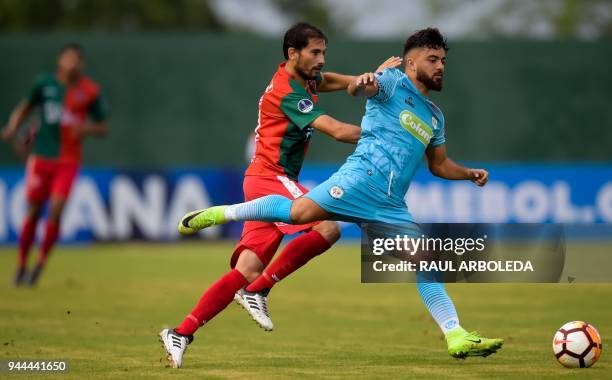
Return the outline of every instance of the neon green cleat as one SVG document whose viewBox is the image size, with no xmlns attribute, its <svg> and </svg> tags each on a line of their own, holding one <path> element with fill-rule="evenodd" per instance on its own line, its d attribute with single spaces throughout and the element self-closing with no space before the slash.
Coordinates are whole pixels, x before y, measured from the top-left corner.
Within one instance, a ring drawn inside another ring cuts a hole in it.
<svg viewBox="0 0 612 380">
<path fill-rule="evenodd" d="M 192 234 L 202 229 L 215 225 L 224 224 L 228 222 L 226 219 L 224 214 L 225 210 L 228 206 L 215 206 L 206 209 L 194 211 L 188 213 L 182 217 L 178 225 L 178 229 L 179 233 L 185 235 Z"/>
<path fill-rule="evenodd" d="M 461 327 L 457 327 L 446 334 L 446 339 L 448 346 L 448 351 L 451 356 L 464 359 L 469 356 L 480 356 L 485 357 L 494 353 L 503 346 L 503 339 L 493 339 L 485 338 L 476 332 L 468 332 Z"/>
</svg>

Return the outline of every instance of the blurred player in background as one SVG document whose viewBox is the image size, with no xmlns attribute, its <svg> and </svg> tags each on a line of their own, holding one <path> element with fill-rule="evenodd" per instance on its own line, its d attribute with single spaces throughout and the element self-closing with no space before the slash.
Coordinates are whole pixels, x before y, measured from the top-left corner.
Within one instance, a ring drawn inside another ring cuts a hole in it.
<svg viewBox="0 0 612 380">
<path fill-rule="evenodd" d="M 272 194 L 295 199 L 309 191 L 297 181 L 306 153 L 311 135 L 315 128 L 339 141 L 353 144 L 358 141 L 361 131 L 361 127 L 341 122 L 325 114 L 318 104 L 318 92 L 324 92 L 344 90 L 355 77 L 322 71 L 327 45 L 327 38 L 318 28 L 306 23 L 298 23 L 288 30 L 284 37 L 283 50 L 286 61 L 280 64 L 259 102 L 258 124 L 255 130 L 255 153 L 246 171 L 243 186 L 246 201 Z M 234 299 L 244 308 L 259 325 L 268 332 L 274 328 L 267 309 L 267 296 L 270 286 L 258 284 L 256 290 L 249 289 L 248 285 L 258 277 L 273 282 L 279 281 L 313 258 L 329 249 L 340 237 L 339 227 L 335 221 L 318 221 L 302 225 L 268 222 L 245 222 L 241 237 L 231 258 L 230 265 L 232 269 L 206 290 L 195 307 L 179 326 L 174 329 L 164 329 L 160 335 L 172 367 L 181 367 L 183 355 L 196 330 L 213 318 Z M 289 243 L 274 261 L 270 263 L 284 236 L 304 232 Z M 388 59 L 381 68 L 398 64 L 398 59 Z"/>
<path fill-rule="evenodd" d="M 240 204 L 214 207 L 187 214 L 179 225 L 179 230 L 190 232 L 229 221 L 277 221 L 300 224 L 323 220 L 341 220 L 359 223 L 384 223 L 383 229 L 374 232 L 379 235 L 421 237 L 421 232 L 408 210 L 404 198 L 417 167 L 425 155 L 431 173 L 442 178 L 452 180 L 469 180 L 480 186 L 487 184 L 488 174 L 487 170 L 468 168 L 458 164 L 446 156 L 445 122 L 442 112 L 428 97 L 430 91 L 441 91 L 448 47 L 445 39 L 437 29 L 429 28 L 419 31 L 408 38 L 404 46 L 405 72 L 391 67 L 378 74 L 366 73 L 350 83 L 347 90 L 350 95 L 367 97 L 366 112 L 362 121 L 362 134 L 356 149 L 343 166 L 327 180 L 295 201 L 279 196 L 268 196 Z M 488 339 L 475 332 L 468 332 L 461 327 L 455 307 L 444 286 L 429 274 L 419 272 L 417 276 L 417 289 L 428 310 L 445 335 L 450 355 L 457 358 L 472 356 L 487 356 L 497 351 L 503 344 L 503 339 Z"/>
<path fill-rule="evenodd" d="M 24 144 L 19 144 L 18 154 L 24 154 L 26 144 L 31 147 L 26 167 L 25 184 L 27 207 L 26 215 L 19 238 L 19 250 L 17 270 L 13 282 L 15 286 L 26 284 L 34 286 L 46 264 L 49 254 L 59 235 L 61 216 L 73 183 L 77 176 L 81 155 L 81 141 L 86 136 L 103 136 L 107 133 L 105 105 L 101 97 L 99 86 L 93 81 L 83 75 L 84 61 L 84 50 L 79 44 L 68 44 L 58 54 L 56 73 L 46 73 L 39 76 L 29 91 L 26 98 L 20 102 L 11 114 L 7 125 L 2 131 L 2 138 L 6 141 L 12 140 L 28 116 L 36 107 L 40 107 L 40 117 L 38 128 L 24 138 Z M 45 231 L 36 265 L 29 273 L 26 267 L 28 254 L 35 237 L 36 228 L 44 206 L 49 200 L 49 206 Z"/>
</svg>

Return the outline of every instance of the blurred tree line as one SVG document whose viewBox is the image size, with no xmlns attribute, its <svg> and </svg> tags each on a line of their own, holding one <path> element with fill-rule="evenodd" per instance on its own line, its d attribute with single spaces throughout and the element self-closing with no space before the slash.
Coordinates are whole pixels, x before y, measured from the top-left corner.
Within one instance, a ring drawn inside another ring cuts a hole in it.
<svg viewBox="0 0 612 380">
<path fill-rule="evenodd" d="M 87 30 L 118 31 L 161 30 L 223 30 L 223 25 L 210 8 L 208 1 L 198 0 L 0 0 L 0 30 L 9 31 Z"/>
<path fill-rule="evenodd" d="M 543 37 L 566 38 L 585 38 L 590 39 L 612 37 L 612 0 L 538 0 L 534 1 L 516 0 L 428 0 L 427 5 L 432 15 L 437 16 L 456 14 L 470 5 L 480 8 L 479 17 L 469 34 L 474 37 L 485 36 L 489 38 L 502 37 L 524 38 Z"/>
<path fill-rule="evenodd" d="M 0 0 L 0 31 L 12 32 L 74 30 L 103 31 L 248 31 L 258 33 L 257 26 L 244 27 L 234 24 L 215 13 L 214 5 L 226 0 Z M 592 39 L 612 37 L 612 0 L 410 0 L 387 0 L 379 5 L 372 1 L 372 5 L 389 7 L 390 12 L 417 7 L 428 10 L 427 22 L 434 24 L 452 19 L 466 22 L 459 33 L 461 37 L 490 38 L 508 37 L 515 38 L 567 38 Z M 332 34 L 350 34 L 352 17 L 357 13 L 362 16 L 368 12 L 367 7 L 351 7 L 351 0 L 232 0 L 239 10 L 241 1 L 273 8 L 288 24 L 302 19 L 311 22 Z M 347 9 L 347 12 L 331 12 L 333 8 Z M 391 21 L 380 18 L 371 22 L 383 23 Z M 478 16 L 471 19 L 466 13 Z M 255 20 L 261 24 L 267 20 Z"/>
<path fill-rule="evenodd" d="M 214 12 L 208 0 L 0 0 L 0 31 L 24 32 L 29 31 L 76 30 L 125 31 L 169 30 L 184 31 L 216 31 L 232 29 L 231 25 L 226 25 Z M 320 1 L 311 1 L 273 0 L 269 3 L 276 8 L 281 14 L 291 20 L 308 20 L 322 27 L 326 30 L 335 31 L 335 24 L 326 11 L 324 4 Z"/>
</svg>

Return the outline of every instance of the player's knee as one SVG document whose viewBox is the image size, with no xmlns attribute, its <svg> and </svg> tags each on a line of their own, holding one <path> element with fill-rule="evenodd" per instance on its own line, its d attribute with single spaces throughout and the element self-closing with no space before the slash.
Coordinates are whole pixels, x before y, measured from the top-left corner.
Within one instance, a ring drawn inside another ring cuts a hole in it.
<svg viewBox="0 0 612 380">
<path fill-rule="evenodd" d="M 236 268 L 244 277 L 247 281 L 247 282 L 251 283 L 252 282 L 260 276 L 262 272 L 261 271 L 251 270 L 241 270 L 238 268 Z"/>
<path fill-rule="evenodd" d="M 252 250 L 245 249 L 240 255 L 236 264 L 235 269 L 239 271 L 245 278 L 249 282 L 253 281 L 260 276 L 265 266 L 264 265 L 256 254 Z"/>
<path fill-rule="evenodd" d="M 307 206 L 307 204 L 300 199 L 293 201 L 291 206 L 290 213 L 290 217 L 293 224 L 304 224 L 310 222 L 311 214 Z"/>
<path fill-rule="evenodd" d="M 42 210 L 42 204 L 35 203 L 28 205 L 27 214 L 28 218 L 32 220 L 38 220 L 41 214 Z"/>
<path fill-rule="evenodd" d="M 333 221 L 326 221 L 316 225 L 313 229 L 320 233 L 327 242 L 331 245 L 338 241 L 341 235 L 340 228 L 338 223 Z"/>
</svg>

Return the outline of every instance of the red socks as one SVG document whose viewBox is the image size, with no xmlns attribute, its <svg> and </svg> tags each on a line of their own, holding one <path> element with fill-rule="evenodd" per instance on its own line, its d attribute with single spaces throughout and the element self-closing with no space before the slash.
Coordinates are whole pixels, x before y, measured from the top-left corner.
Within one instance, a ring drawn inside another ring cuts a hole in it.
<svg viewBox="0 0 612 380">
<path fill-rule="evenodd" d="M 265 269 L 261 275 L 246 288 L 247 291 L 256 292 L 266 288 L 271 289 L 275 283 L 281 280 L 305 264 L 313 258 L 329 249 L 330 245 L 319 232 L 313 230 L 295 238 L 286 246 L 278 257 Z"/>
<path fill-rule="evenodd" d="M 28 253 L 34 240 L 35 236 L 37 220 L 28 218 L 26 217 L 25 221 L 24 221 L 21 233 L 19 237 L 19 245 L 18 268 L 24 268 L 26 264 L 27 260 Z"/>
<path fill-rule="evenodd" d="M 318 231 L 311 231 L 292 240 L 281 253 L 259 277 L 245 289 L 249 291 L 258 291 L 265 288 L 271 288 L 274 284 L 287 276 L 305 264 L 311 259 L 329 249 L 330 245 Z M 222 277 L 209 288 L 202 296 L 195 307 L 179 326 L 175 329 L 177 333 L 184 335 L 192 335 L 199 327 L 212 319 L 228 305 L 233 299 L 235 292 L 249 283 L 238 270 L 234 269 Z"/>
<path fill-rule="evenodd" d="M 210 287 L 206 291 L 202 296 L 195 307 L 176 330 L 177 333 L 184 335 L 191 335 L 202 325 L 209 321 L 225 308 L 233 300 L 235 292 L 245 286 L 248 282 L 238 270 L 234 269 L 222 277 Z"/>
<path fill-rule="evenodd" d="M 58 223 L 50 222 L 52 221 L 47 221 L 46 229 L 44 238 L 41 247 L 40 253 L 38 259 L 38 263 L 42 265 L 45 264 L 49 253 L 57 240 L 59 234 L 60 226 Z"/>
</svg>

